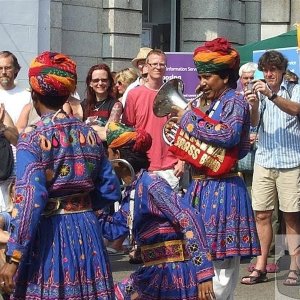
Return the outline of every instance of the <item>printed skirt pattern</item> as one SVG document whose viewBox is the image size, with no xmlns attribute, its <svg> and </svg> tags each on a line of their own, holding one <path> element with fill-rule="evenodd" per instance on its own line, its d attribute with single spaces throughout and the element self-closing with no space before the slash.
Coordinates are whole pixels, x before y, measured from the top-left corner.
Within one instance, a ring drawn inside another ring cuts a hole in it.
<svg viewBox="0 0 300 300">
<path fill-rule="evenodd" d="M 21 263 L 16 277 L 16 288 L 12 299 L 19 300 L 19 299 L 36 300 L 41 299 L 50 300 L 59 299 L 82 300 L 106 300 L 115 299 L 113 283 L 110 266 L 107 253 L 104 246 L 101 234 L 101 229 L 97 219 L 93 212 L 85 212 L 60 215 L 56 215 L 49 217 L 42 217 L 40 223 L 35 241 L 30 250 L 26 261 Z"/>
<path fill-rule="evenodd" d="M 255 256 L 260 255 L 260 245 L 257 233 L 254 214 L 252 208 L 250 198 L 242 178 L 238 177 L 210 180 L 194 180 L 187 191 L 185 200 L 192 204 L 201 213 L 205 228 L 208 246 L 210 247 L 211 254 L 214 259 L 222 259 L 226 257 L 239 256 Z"/>
</svg>

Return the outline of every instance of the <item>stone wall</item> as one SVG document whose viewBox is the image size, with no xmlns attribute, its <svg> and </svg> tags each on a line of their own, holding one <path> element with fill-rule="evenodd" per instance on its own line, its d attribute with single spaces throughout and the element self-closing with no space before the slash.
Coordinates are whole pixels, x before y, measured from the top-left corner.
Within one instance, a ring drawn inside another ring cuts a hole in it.
<svg viewBox="0 0 300 300">
<path fill-rule="evenodd" d="M 192 0 L 188 1 L 181 1 L 181 8 L 181 51 L 191 51 L 198 45 L 203 42 L 217 37 L 224 36 L 230 40 L 234 44 L 242 44 L 259 39 L 260 35 L 260 15 L 256 13 L 260 8 L 260 0 L 250 0 L 246 1 L 234 0 L 218 0 L 214 1 L 196 0 Z"/>
<path fill-rule="evenodd" d="M 24 87 L 28 87 L 27 71 L 31 59 L 43 50 L 62 51 L 74 58 L 78 65 L 78 87 L 80 95 L 84 95 L 84 83 L 87 72 L 90 66 L 102 62 L 107 63 L 114 72 L 129 66 L 131 60 L 137 53 L 141 44 L 142 22 L 142 0 L 4 0 L 0 0 L 0 6 L 6 9 L 0 9 L 0 49 L 14 51 L 23 67 L 17 81 Z M 293 24 L 300 21 L 297 13 L 300 9 L 300 0 L 214 0 L 210 1 L 202 0 L 181 0 L 180 21 L 180 52 L 193 51 L 196 46 L 205 41 L 220 36 L 225 36 L 235 45 L 241 45 L 276 35 L 294 28 Z"/>
<path fill-rule="evenodd" d="M 279 0 L 275 1 L 271 0 L 262 0 L 261 21 L 261 39 L 269 38 L 286 32 L 292 29 L 294 29 L 293 24 L 300 21 L 299 15 L 300 7 L 300 0 Z"/>
<path fill-rule="evenodd" d="M 103 62 L 108 64 L 114 72 L 129 66 L 131 60 L 136 54 L 140 47 L 140 36 L 142 29 L 142 2 L 138 0 L 105 0 L 101 1 L 93 0 L 53 0 L 51 3 L 51 50 L 56 51 L 61 51 L 68 54 L 77 61 L 77 65 L 79 94 L 84 98 L 85 86 L 85 78 L 88 71 L 91 66 Z"/>
<path fill-rule="evenodd" d="M 6 1 L 0 0 L 0 51 L 7 50 L 13 52 L 16 56 L 21 66 L 21 70 L 17 78 L 17 81 L 20 86 L 26 88 L 28 87 L 28 68 L 31 61 L 36 55 L 39 52 L 48 49 L 50 44 L 49 35 L 50 30 L 49 26 L 50 22 L 49 7 L 50 0 L 29 0 L 22 0 L 14 1 L 10 0 Z"/>
</svg>

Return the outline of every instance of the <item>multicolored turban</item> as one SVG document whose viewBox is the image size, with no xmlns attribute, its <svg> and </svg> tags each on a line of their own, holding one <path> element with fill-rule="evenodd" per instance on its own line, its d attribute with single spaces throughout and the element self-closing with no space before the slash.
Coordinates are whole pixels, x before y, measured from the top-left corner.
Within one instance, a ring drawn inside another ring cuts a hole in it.
<svg viewBox="0 0 300 300">
<path fill-rule="evenodd" d="M 133 151 L 144 153 L 148 151 L 152 144 L 152 139 L 149 133 L 143 130 L 136 130 L 121 123 L 111 122 L 108 124 L 107 135 L 107 143 L 109 148 L 115 149 L 129 145 L 133 145 L 132 147 Z"/>
<path fill-rule="evenodd" d="M 74 61 L 64 54 L 46 51 L 41 54 L 34 59 L 30 66 L 29 71 L 29 82 L 33 90 L 42 95 L 57 96 L 66 96 L 75 91 L 77 81 L 76 64 Z"/>
<path fill-rule="evenodd" d="M 234 69 L 238 70 L 240 61 L 240 57 L 238 51 L 231 47 L 231 45 L 226 38 L 217 38 L 216 39 L 204 43 L 204 45 L 199 47 L 195 49 L 193 57 L 194 63 L 196 67 L 198 73 L 212 73 L 227 69 Z"/>
</svg>

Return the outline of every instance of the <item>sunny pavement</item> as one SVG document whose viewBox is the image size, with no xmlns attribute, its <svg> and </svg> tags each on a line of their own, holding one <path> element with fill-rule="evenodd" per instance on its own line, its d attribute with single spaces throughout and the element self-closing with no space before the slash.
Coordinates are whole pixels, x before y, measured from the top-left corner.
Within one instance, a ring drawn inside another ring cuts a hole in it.
<svg viewBox="0 0 300 300">
<path fill-rule="evenodd" d="M 235 295 L 234 300 L 283 300 L 300 299 L 300 287 L 287 287 L 282 284 L 283 280 L 286 278 L 287 270 L 282 270 L 276 274 L 272 273 L 268 274 L 269 281 L 265 283 L 262 283 L 250 286 L 238 283 L 237 287 L 235 291 Z M 114 280 L 115 282 L 120 281 L 125 278 L 139 266 L 137 265 L 132 265 L 128 263 L 128 255 L 112 255 L 110 259 L 112 267 Z M 249 274 L 247 267 L 250 261 L 245 259 L 241 262 L 240 271 L 240 278 Z"/>
</svg>

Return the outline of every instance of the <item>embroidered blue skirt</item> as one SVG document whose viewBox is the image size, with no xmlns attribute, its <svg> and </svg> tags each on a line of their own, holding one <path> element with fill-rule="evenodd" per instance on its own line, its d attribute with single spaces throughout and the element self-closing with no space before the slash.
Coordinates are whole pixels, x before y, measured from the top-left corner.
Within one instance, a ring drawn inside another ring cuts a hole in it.
<svg viewBox="0 0 300 300">
<path fill-rule="evenodd" d="M 221 259 L 234 256 L 255 256 L 260 255 L 260 245 L 257 233 L 254 214 L 252 208 L 250 198 L 242 178 L 238 176 L 234 177 L 211 180 L 193 180 L 185 196 L 184 201 L 187 201 L 201 213 L 206 233 L 207 243 L 210 249 L 213 259 Z"/>
<path fill-rule="evenodd" d="M 143 266 L 130 275 L 130 277 L 119 283 L 115 287 L 116 300 L 130 300 L 132 296 L 137 295 L 137 299 L 150 300 L 155 300 L 159 299 L 168 300 L 197 300 L 198 298 L 197 279 L 195 270 L 193 270 L 194 266 L 191 261 L 186 261 L 182 262 L 166 263 L 152 266 Z M 211 276 L 211 270 L 208 269 L 206 275 Z M 205 277 L 205 270 L 203 275 Z"/>
<path fill-rule="evenodd" d="M 51 300 L 57 299 L 88 300 L 106 300 L 115 299 L 114 292 L 113 281 L 108 256 L 103 243 L 100 225 L 93 211 L 61 215 L 56 215 L 49 217 L 42 217 L 39 225 L 34 244 L 32 244 L 26 260 L 21 262 L 16 278 L 16 289 L 12 299 L 19 299 L 36 300 L 40 299 Z"/>
</svg>

